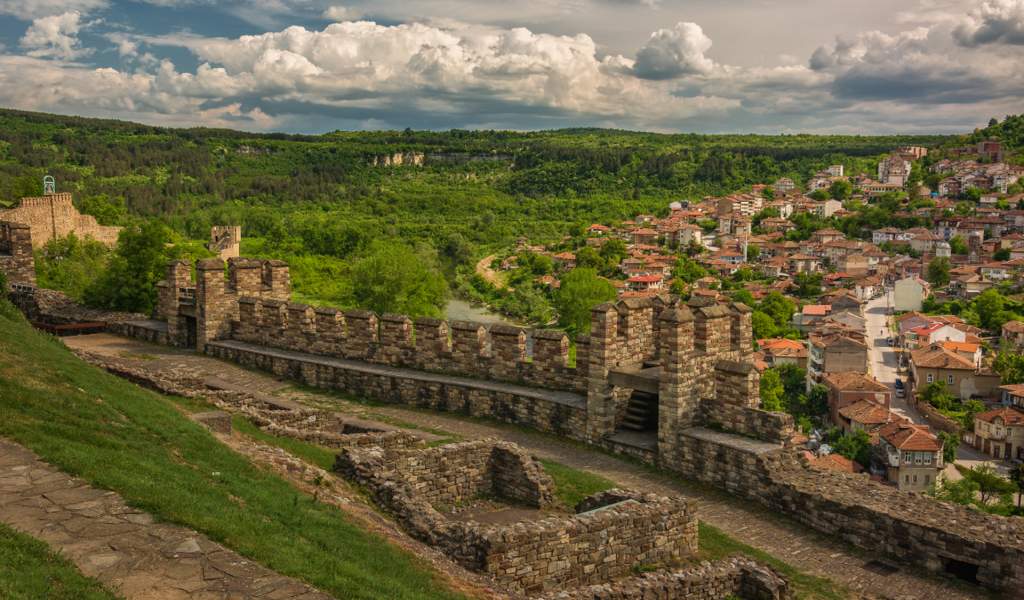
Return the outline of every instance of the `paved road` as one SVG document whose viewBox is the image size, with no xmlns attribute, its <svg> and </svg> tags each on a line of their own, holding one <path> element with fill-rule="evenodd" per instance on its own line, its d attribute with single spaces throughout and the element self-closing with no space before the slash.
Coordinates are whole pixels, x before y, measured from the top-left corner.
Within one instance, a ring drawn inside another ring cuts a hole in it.
<svg viewBox="0 0 1024 600">
<path fill-rule="evenodd" d="M 921 416 L 908 403 L 905 398 L 896 398 L 895 378 L 900 377 L 906 380 L 897 370 L 898 352 L 887 344 L 887 337 L 892 336 L 892 331 L 888 326 L 887 308 L 894 304 L 894 293 L 890 288 L 887 293 L 867 303 L 865 312 L 867 337 L 871 359 L 871 374 L 880 382 L 889 386 L 892 391 L 890 410 L 895 413 L 917 424 L 921 424 Z"/>
<path fill-rule="evenodd" d="M 711 491 L 678 478 L 669 478 L 572 442 L 527 431 L 432 411 L 395 406 L 372 406 L 328 392 L 290 387 L 290 383 L 271 374 L 245 369 L 232 363 L 106 334 L 64 338 L 68 345 L 111 356 L 152 356 L 153 360 L 138 360 L 140 368 L 156 370 L 173 369 L 180 373 L 211 374 L 254 391 L 273 392 L 280 397 L 318 407 L 342 411 L 372 418 L 389 417 L 413 424 L 417 427 L 441 430 L 473 439 L 495 437 L 514 442 L 530 450 L 533 455 L 601 475 L 624 487 L 665 494 L 680 494 L 700 500 L 700 519 L 740 541 L 787 562 L 803 572 L 828 578 L 856 590 L 893 598 L 920 600 L 980 600 L 989 597 L 983 590 L 941 577 L 905 569 L 884 578 L 862 568 L 873 557 L 822 535 L 771 512 L 723 493 Z"/>
</svg>

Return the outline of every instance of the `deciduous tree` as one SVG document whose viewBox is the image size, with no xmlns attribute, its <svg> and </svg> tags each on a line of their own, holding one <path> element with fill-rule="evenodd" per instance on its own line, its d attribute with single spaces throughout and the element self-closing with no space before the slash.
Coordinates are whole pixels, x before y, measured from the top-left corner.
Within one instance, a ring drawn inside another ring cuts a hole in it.
<svg viewBox="0 0 1024 600">
<path fill-rule="evenodd" d="M 372 310 L 379 315 L 387 312 L 405 314 L 412 316 L 442 317 L 447 303 L 448 291 L 444 278 L 437 271 L 430 269 L 414 250 L 402 243 L 378 244 L 369 256 L 356 263 L 352 269 L 353 278 L 357 283 L 353 289 L 353 298 L 357 306 L 365 310 Z"/>
<path fill-rule="evenodd" d="M 591 308 L 604 302 L 615 300 L 617 296 L 617 290 L 611 283 L 603 279 L 598 279 L 595 269 L 576 268 L 561 279 L 561 284 L 554 294 L 554 304 L 559 313 L 559 324 L 564 325 L 572 337 L 579 333 L 590 332 Z"/>
</svg>

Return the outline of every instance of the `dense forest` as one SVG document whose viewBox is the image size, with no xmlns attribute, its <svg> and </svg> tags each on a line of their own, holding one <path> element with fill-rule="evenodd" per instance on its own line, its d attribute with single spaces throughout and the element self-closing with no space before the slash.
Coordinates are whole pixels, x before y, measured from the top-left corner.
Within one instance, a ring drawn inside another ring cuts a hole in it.
<svg viewBox="0 0 1024 600">
<path fill-rule="evenodd" d="M 828 165 L 843 164 L 848 175 L 876 171 L 878 157 L 902 145 L 938 146 L 961 143 L 967 136 L 866 136 L 660 134 L 600 129 L 574 129 L 534 132 L 490 131 L 337 131 L 318 136 L 252 133 L 208 128 L 175 129 L 124 122 L 0 109 L 0 203 L 14 207 L 22 196 L 38 194 L 43 174 L 54 175 L 59 191 L 72 192 L 79 208 L 91 206 L 90 212 L 114 211 L 109 221 L 132 226 L 157 217 L 180 240 L 207 241 L 211 225 L 241 225 L 245 252 L 288 258 L 296 267 L 297 291 L 344 304 L 352 290 L 347 278 L 353 262 L 381 244 L 395 242 L 407 246 L 420 263 L 433 265 L 451 282 L 457 269 L 526 235 L 536 244 L 560 240 L 575 224 L 622 222 L 640 213 L 666 215 L 669 202 L 737 192 L 785 176 L 801 182 Z M 390 165 L 391 157 L 402 157 L 402 166 Z"/>
</svg>

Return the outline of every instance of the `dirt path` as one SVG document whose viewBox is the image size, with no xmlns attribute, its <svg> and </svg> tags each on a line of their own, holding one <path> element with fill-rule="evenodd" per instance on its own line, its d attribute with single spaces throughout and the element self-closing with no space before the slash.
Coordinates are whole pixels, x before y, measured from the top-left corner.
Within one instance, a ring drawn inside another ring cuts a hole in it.
<svg viewBox="0 0 1024 600">
<path fill-rule="evenodd" d="M 905 569 L 888 576 L 880 576 L 862 567 L 874 557 L 848 545 L 833 541 L 801 525 L 742 500 L 676 479 L 663 476 L 633 464 L 562 439 L 448 414 L 395 406 L 374 406 L 344 397 L 340 394 L 296 387 L 272 375 L 245 369 L 233 364 L 124 338 L 102 334 L 64 339 L 69 346 L 87 347 L 90 351 L 115 355 L 146 354 L 154 356 L 152 360 L 139 360 L 139 366 L 163 370 L 174 367 L 190 372 L 212 374 L 236 384 L 298 402 L 372 418 L 393 419 L 474 439 L 496 437 L 514 442 L 530 450 L 535 456 L 601 475 L 622 486 L 649 492 L 680 494 L 699 499 L 699 518 L 739 541 L 764 551 L 807 573 L 828 578 L 862 592 L 903 600 L 965 600 L 991 598 L 984 591 L 955 581 Z"/>
<path fill-rule="evenodd" d="M 504 283 L 495 271 L 490 266 L 491 262 L 496 258 L 493 254 L 479 261 L 476 265 L 476 272 L 485 278 L 489 282 L 495 285 L 499 289 L 504 288 Z"/>
</svg>

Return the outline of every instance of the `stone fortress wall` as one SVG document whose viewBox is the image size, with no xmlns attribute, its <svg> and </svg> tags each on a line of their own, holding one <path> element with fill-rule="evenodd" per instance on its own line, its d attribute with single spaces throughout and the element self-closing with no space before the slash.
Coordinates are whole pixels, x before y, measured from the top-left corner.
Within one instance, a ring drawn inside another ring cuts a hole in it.
<svg viewBox="0 0 1024 600">
<path fill-rule="evenodd" d="M 40 247 L 48 241 L 72 232 L 80 238 L 89 236 L 108 245 L 116 244 L 121 227 L 99 225 L 91 215 L 83 215 L 73 206 L 72 193 L 47 193 L 43 197 L 23 198 L 17 208 L 0 212 L 0 221 L 24 223 L 31 227 L 33 242 L 36 247 Z"/>
<path fill-rule="evenodd" d="M 751 366 L 750 310 L 741 305 L 723 305 L 700 298 L 684 304 L 674 296 L 602 304 L 592 309 L 591 332 L 579 338 L 576 374 L 566 380 L 569 392 L 521 386 L 530 367 L 523 367 L 525 331 L 510 327 L 491 332 L 489 353 L 486 334 L 480 325 L 431 321 L 416 323 L 404 316 L 317 308 L 291 304 L 288 265 L 277 261 L 230 259 L 226 265 L 220 258 L 197 261 L 195 284 L 185 260 L 168 265 L 169 281 L 161 283 L 161 314 L 166 315 L 168 338 L 174 345 L 184 345 L 190 320 L 201 351 L 298 379 L 308 384 L 357 394 L 376 400 L 467 413 L 546 430 L 634 456 L 753 501 L 859 547 L 932 572 L 953 572 L 996 591 L 1024 589 L 1024 519 L 976 513 L 914 493 L 901 492 L 860 475 L 848 475 L 813 467 L 789 448 L 794 434 L 791 416 L 760 410 L 758 372 Z M 620 404 L 632 389 L 657 393 L 657 444 L 638 454 L 614 441 Z M 554 341 L 556 363 L 566 339 L 545 340 L 533 335 L 542 357 L 546 341 Z M 425 365 L 448 369 L 462 368 L 464 376 L 426 372 Z M 712 423 L 726 432 L 706 429 Z"/>
<path fill-rule="evenodd" d="M 36 282 L 34 267 L 34 260 L 31 230 L 29 224 L 7 221 L 0 221 L 0 269 L 6 273 L 9 284 L 34 286 Z"/>
<path fill-rule="evenodd" d="M 211 228 L 211 239 L 210 243 L 206 244 L 206 248 L 217 253 L 219 258 L 224 259 L 234 258 L 239 256 L 240 252 L 241 230 L 241 226 L 215 226 Z"/>
</svg>

